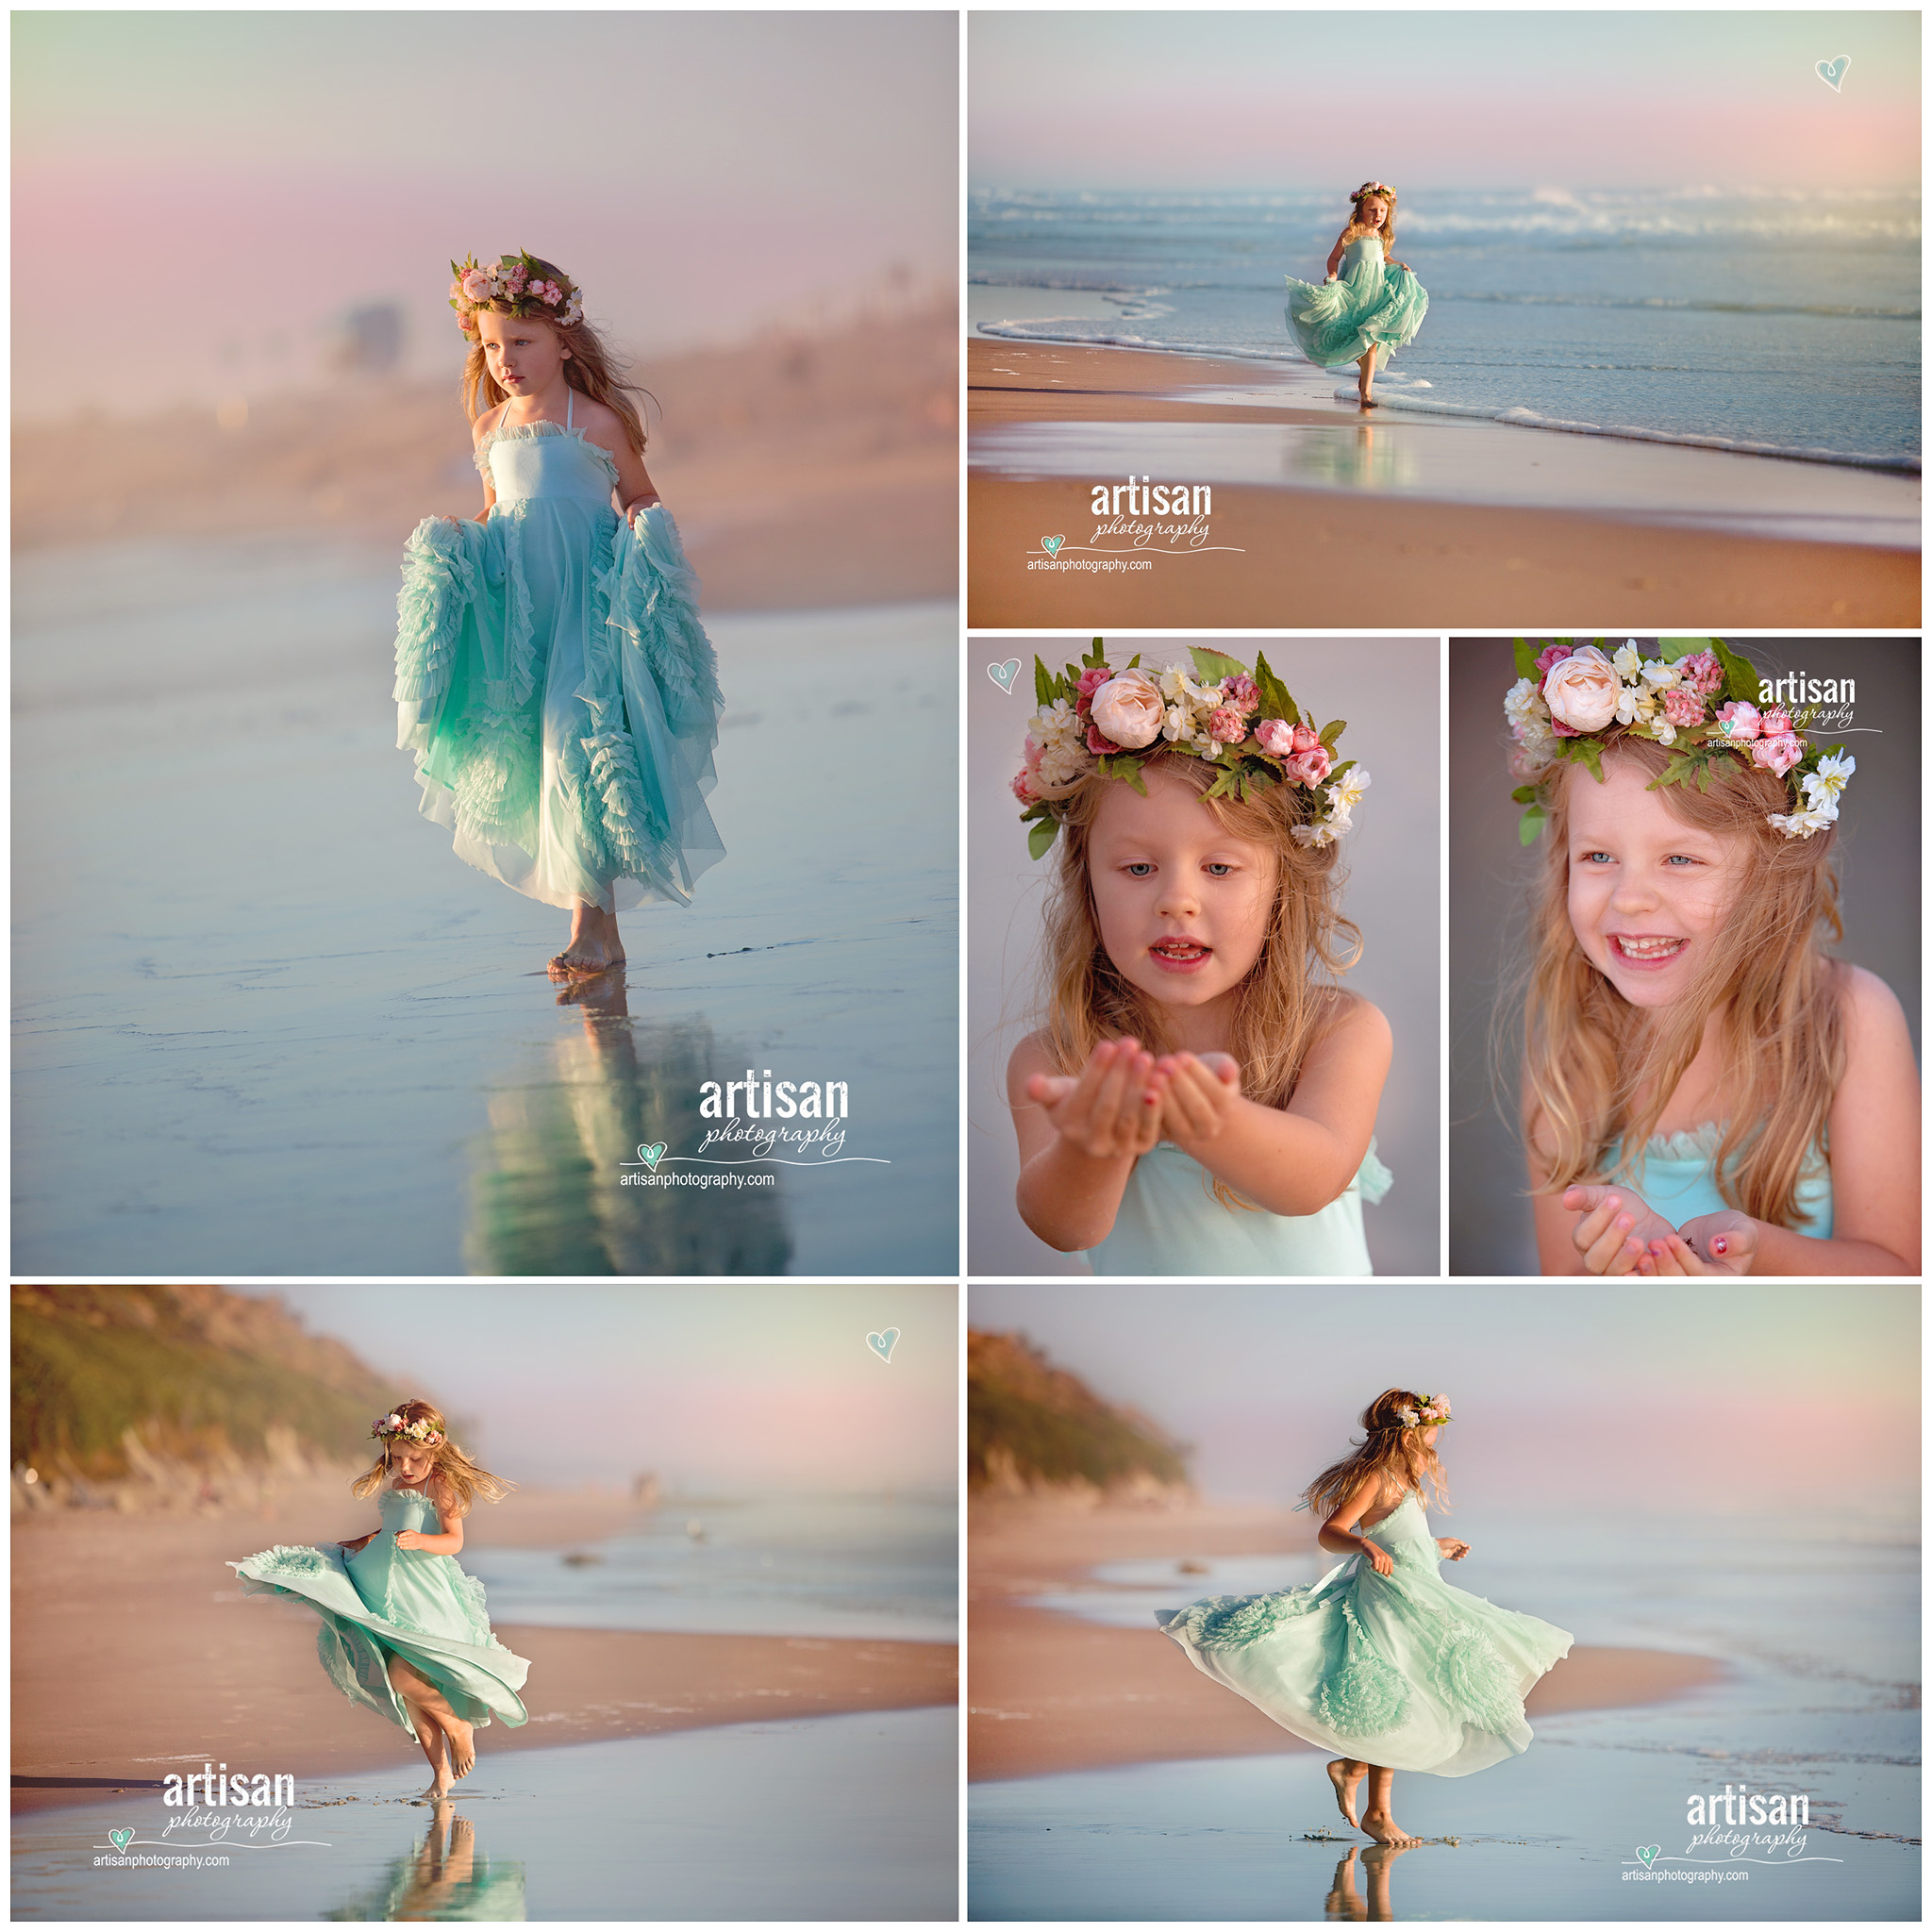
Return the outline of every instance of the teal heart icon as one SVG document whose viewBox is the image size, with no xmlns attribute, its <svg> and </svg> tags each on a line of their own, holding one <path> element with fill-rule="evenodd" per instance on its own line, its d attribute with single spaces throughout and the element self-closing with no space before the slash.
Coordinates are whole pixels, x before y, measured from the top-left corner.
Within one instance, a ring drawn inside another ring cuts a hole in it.
<svg viewBox="0 0 1932 1932">
<path fill-rule="evenodd" d="M 653 1145 L 640 1145 L 638 1149 L 639 1158 L 654 1172 L 666 1151 L 666 1143 L 659 1142 Z"/>
<path fill-rule="evenodd" d="M 110 1831 L 109 1839 L 117 1852 L 124 1852 L 135 1834 L 130 1826 Z"/>
<path fill-rule="evenodd" d="M 869 1333 L 866 1339 L 868 1346 L 884 1360 L 890 1362 L 892 1350 L 901 1333 L 895 1326 L 881 1332 Z"/>
<path fill-rule="evenodd" d="M 1063 535 L 1041 538 L 1041 545 L 1049 557 L 1055 557 L 1066 540 Z"/>
<path fill-rule="evenodd" d="M 1635 1848 L 1636 1853 L 1647 1868 L 1651 1867 L 1661 1848 L 1657 1845 L 1646 1847 L 1641 1845 Z"/>
<path fill-rule="evenodd" d="M 989 664 L 987 668 L 989 675 L 1008 695 L 1011 694 L 1020 667 L 1020 660 L 1016 658 L 1008 660 L 1002 664 Z"/>
<path fill-rule="evenodd" d="M 1828 61 L 1821 60 L 1816 65 L 1817 75 L 1835 92 L 1841 91 L 1841 82 L 1849 64 L 1849 56 L 1841 56 Z"/>
</svg>

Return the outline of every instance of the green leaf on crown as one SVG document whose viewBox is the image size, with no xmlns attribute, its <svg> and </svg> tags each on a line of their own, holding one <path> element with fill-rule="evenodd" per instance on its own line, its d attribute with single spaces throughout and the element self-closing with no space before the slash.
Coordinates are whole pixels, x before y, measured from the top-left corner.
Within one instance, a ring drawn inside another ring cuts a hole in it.
<svg viewBox="0 0 1932 1932">
<path fill-rule="evenodd" d="M 1036 860 L 1043 857 L 1052 845 L 1058 830 L 1058 821 L 1050 816 L 1031 825 L 1028 834 L 1028 848 L 1030 857 Z"/>
<path fill-rule="evenodd" d="M 1260 718 L 1280 718 L 1291 726 L 1301 722 L 1301 715 L 1286 688 L 1269 666 L 1264 655 L 1257 655 L 1254 677 L 1261 698 Z"/>
<path fill-rule="evenodd" d="M 1054 685 L 1055 681 L 1052 674 L 1048 672 L 1043 662 L 1036 655 L 1035 663 L 1035 689 L 1037 704 L 1041 708 L 1050 708 L 1053 702 Z"/>
<path fill-rule="evenodd" d="M 1141 654 L 1137 652 L 1129 660 L 1126 669 L 1136 669 L 1140 668 L 1141 661 Z"/>
<path fill-rule="evenodd" d="M 1541 806 L 1532 804 L 1523 814 L 1519 826 L 1519 838 L 1521 845 L 1526 847 L 1534 842 L 1548 814 Z"/>
<path fill-rule="evenodd" d="M 1190 655 L 1193 661 L 1198 678 L 1202 683 L 1216 683 L 1234 676 L 1247 675 L 1245 667 L 1238 660 L 1220 653 L 1199 647 L 1190 647 Z"/>
<path fill-rule="evenodd" d="M 1320 743 L 1332 754 L 1340 736 L 1346 728 L 1346 720 L 1336 720 L 1322 727 L 1318 735 Z"/>
<path fill-rule="evenodd" d="M 1724 667 L 1725 678 L 1723 695 L 1731 700 L 1757 705 L 1760 696 L 1761 681 L 1754 665 L 1740 654 L 1732 651 L 1722 639 L 1713 639 L 1709 642 L 1714 656 Z"/>
<path fill-rule="evenodd" d="M 1538 790 L 1536 785 L 1526 783 L 1514 789 L 1510 795 L 1513 802 L 1526 806 L 1533 804 L 1537 801 Z"/>
<path fill-rule="evenodd" d="M 1227 795 L 1235 791 L 1239 778 L 1239 770 L 1235 767 L 1225 767 L 1220 771 L 1213 783 L 1202 796 L 1206 799 Z"/>
<path fill-rule="evenodd" d="M 1518 638 L 1513 641 L 1515 665 L 1519 678 L 1525 677 L 1540 681 L 1541 677 L 1536 661 L 1539 654 L 1534 647 L 1533 641 Z"/>
<path fill-rule="evenodd" d="M 1572 761 L 1585 764 L 1598 783 L 1602 783 L 1601 741 L 1593 736 L 1580 736 L 1558 741 L 1562 747 L 1561 756 Z"/>
<path fill-rule="evenodd" d="M 1107 662 L 1103 638 L 1096 637 L 1091 640 L 1091 649 L 1080 660 L 1083 665 L 1090 668 L 1105 667 Z"/>
<path fill-rule="evenodd" d="M 1658 642 L 1661 661 L 1674 664 L 1681 661 L 1684 658 L 1709 651 L 1715 655 L 1714 648 L 1717 641 L 1709 638 L 1659 638 Z"/>
</svg>

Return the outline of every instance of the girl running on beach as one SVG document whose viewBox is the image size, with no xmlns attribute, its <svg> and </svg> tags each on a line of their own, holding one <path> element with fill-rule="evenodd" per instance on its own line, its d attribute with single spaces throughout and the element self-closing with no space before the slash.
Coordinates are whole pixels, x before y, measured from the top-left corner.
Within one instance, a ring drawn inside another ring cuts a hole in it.
<svg viewBox="0 0 1932 1932">
<path fill-rule="evenodd" d="M 1395 242 L 1396 194 L 1391 187 L 1371 180 L 1350 194 L 1353 212 L 1329 255 L 1325 284 L 1317 286 L 1286 276 L 1291 293 L 1286 312 L 1288 327 L 1310 360 L 1325 368 L 1357 364 L 1359 400 L 1364 408 L 1378 407 L 1372 394 L 1374 374 L 1394 350 L 1416 336 L 1427 308 L 1427 294 L 1407 266 L 1389 257 Z"/>
<path fill-rule="evenodd" d="M 454 1560 L 464 1542 L 463 1520 L 477 1496 L 494 1503 L 514 1487 L 477 1466 L 448 1437 L 443 1416 L 428 1403 L 409 1400 L 371 1425 L 383 1452 L 351 1488 L 358 1498 L 377 1494 L 382 1526 L 350 1541 L 320 1547 L 275 1546 L 231 1567 L 246 1593 L 289 1596 L 321 1613 L 318 1649 L 324 1669 L 344 1695 L 404 1728 L 422 1746 L 433 1779 L 417 1802 L 437 1802 L 475 1766 L 474 1730 L 498 1717 L 514 1728 L 527 1720 L 520 1696 L 529 1664 L 499 1643 L 490 1629 L 483 1586 Z"/>
<path fill-rule="evenodd" d="M 453 830 L 457 855 L 525 895 L 572 912 L 570 944 L 549 961 L 553 978 L 610 971 L 625 959 L 615 914 L 648 899 L 689 904 L 695 877 L 724 853 L 703 798 L 712 788 L 720 700 L 713 652 L 696 615 L 697 583 L 642 461 L 645 435 L 636 408 L 574 284 L 552 263 L 523 254 L 453 266 L 450 304 L 471 346 L 461 384 L 486 504 L 479 519 L 425 518 L 407 543 L 396 644 L 399 745 L 415 753 L 422 813 Z"/>
<path fill-rule="evenodd" d="M 1533 1738 L 1523 1706 L 1529 1689 L 1571 1650 L 1573 1635 L 1534 1617 L 1504 1609 L 1441 1581 L 1439 1562 L 1467 1557 L 1469 1544 L 1430 1535 L 1422 1490 L 1444 1501 L 1444 1475 L 1434 1445 L 1450 1417 L 1449 1397 L 1389 1389 L 1362 1412 L 1365 1441 L 1307 1486 L 1303 1504 L 1324 1515 L 1319 1546 L 1346 1559 L 1313 1586 L 1257 1596 L 1216 1596 L 1156 1617 L 1202 1672 L 1246 1698 L 1285 1729 L 1339 1756 L 1326 1766 L 1339 1807 L 1348 1824 L 1386 1846 L 1416 1844 L 1392 1817 L 1392 1776 L 1397 1770 L 1461 1777 L 1525 1751 Z M 1357 1812 L 1363 1779 L 1368 1779 L 1366 1808 Z"/>
<path fill-rule="evenodd" d="M 1040 1238 L 1060 1252 L 1084 1250 L 1097 1274 L 1370 1274 L 1360 1212 L 1391 1185 L 1373 1143 L 1376 1108 L 1391 1059 L 1391 1031 L 1380 1011 L 1323 977 L 1355 962 L 1360 935 L 1337 908 L 1339 847 L 1370 775 L 1337 752 L 1341 722 L 1317 728 L 1259 658 L 1254 668 L 1198 647 L 1190 665 L 1110 671 L 1098 638 L 1087 658 L 1055 677 L 1036 658 L 1037 710 L 1015 787 L 1036 858 L 1062 833 L 1056 887 L 1046 918 L 1046 1022 L 1013 1051 L 1007 1080 L 1020 1147 L 1019 1213 Z"/>
<path fill-rule="evenodd" d="M 1807 737 L 1804 719 L 1780 706 L 1760 709 L 1757 671 L 1720 640 L 1674 640 L 1647 658 L 1633 639 L 1617 650 L 1517 642 L 1519 678 L 1506 700 L 1528 837 L 1544 840 L 1526 960 L 1522 1106 L 1541 1270 L 1548 1274 L 1917 1274 L 1920 1257 L 1920 1097 L 1911 1042 L 1899 1000 L 1874 974 L 1826 956 L 1821 941 L 1840 936 L 1834 858 L 1840 799 L 1857 761 Z"/>
</svg>

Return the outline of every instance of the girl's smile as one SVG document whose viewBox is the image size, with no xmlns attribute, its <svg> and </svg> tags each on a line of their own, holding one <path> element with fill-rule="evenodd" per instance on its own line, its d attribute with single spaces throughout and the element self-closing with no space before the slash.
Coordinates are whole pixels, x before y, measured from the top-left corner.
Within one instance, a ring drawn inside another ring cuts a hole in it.
<svg viewBox="0 0 1932 1932">
<path fill-rule="evenodd" d="M 1601 785 L 1582 771 L 1568 775 L 1570 824 L 1568 908 L 1576 941 L 1589 958 L 1633 1006 L 1662 1006 L 1681 997 L 1691 982 L 1700 954 L 1731 903 L 1740 858 L 1730 840 L 1685 825 L 1648 786 L 1648 774 L 1632 760 L 1611 757 L 1605 759 Z"/>
</svg>

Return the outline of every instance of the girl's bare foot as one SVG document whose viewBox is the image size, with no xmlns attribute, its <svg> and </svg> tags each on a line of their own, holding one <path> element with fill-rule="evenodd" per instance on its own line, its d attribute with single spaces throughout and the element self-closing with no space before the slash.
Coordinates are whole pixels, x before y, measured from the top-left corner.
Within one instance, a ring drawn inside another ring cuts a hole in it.
<svg viewBox="0 0 1932 1932">
<path fill-rule="evenodd" d="M 440 1720 L 447 1740 L 449 1762 L 455 1778 L 461 1779 L 470 1774 L 475 1762 L 473 1727 L 467 1723 L 453 1716 Z"/>
<path fill-rule="evenodd" d="M 1361 1828 L 1355 1810 L 1356 1794 L 1368 1769 L 1367 1762 L 1338 1758 L 1328 1763 L 1326 1770 L 1335 1790 L 1338 1805 L 1342 1816 L 1351 1826 Z"/>
<path fill-rule="evenodd" d="M 1407 1834 L 1395 1824 L 1391 1815 L 1387 1812 L 1371 1810 L 1363 1815 L 1358 1827 L 1379 1844 L 1393 1847 L 1407 1847 L 1421 1844 L 1422 1840 Z"/>
<path fill-rule="evenodd" d="M 570 944 L 549 961 L 549 974 L 556 979 L 604 973 L 624 962 L 625 956 L 618 932 L 615 915 L 580 902 L 575 908 Z"/>
</svg>

